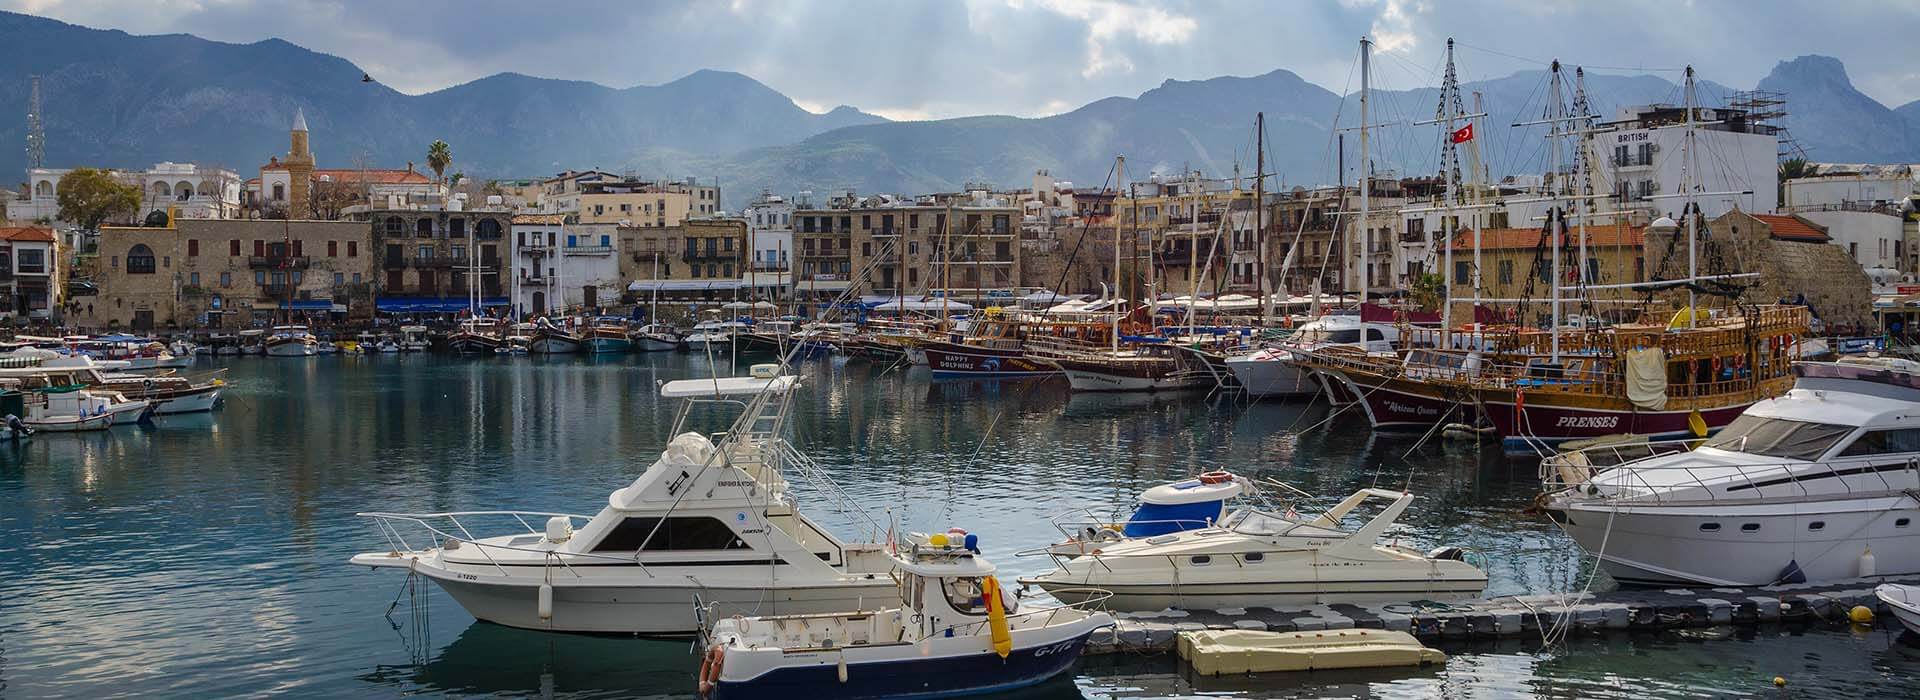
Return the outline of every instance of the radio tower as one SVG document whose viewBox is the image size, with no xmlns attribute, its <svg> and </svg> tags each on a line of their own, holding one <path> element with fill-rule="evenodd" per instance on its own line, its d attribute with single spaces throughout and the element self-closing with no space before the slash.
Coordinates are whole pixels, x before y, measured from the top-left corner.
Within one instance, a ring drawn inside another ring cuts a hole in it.
<svg viewBox="0 0 1920 700">
<path fill-rule="evenodd" d="M 30 95 L 27 119 L 27 133 L 26 156 L 28 169 L 35 169 L 43 167 L 45 134 L 42 118 L 42 105 L 39 76 L 33 74 L 30 78 Z"/>
</svg>

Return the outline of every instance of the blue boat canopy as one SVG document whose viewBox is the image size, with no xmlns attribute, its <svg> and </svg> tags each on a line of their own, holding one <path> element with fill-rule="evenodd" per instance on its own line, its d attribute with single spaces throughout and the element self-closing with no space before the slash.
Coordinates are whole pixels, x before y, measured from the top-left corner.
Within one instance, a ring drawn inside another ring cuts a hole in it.
<svg viewBox="0 0 1920 700">
<path fill-rule="evenodd" d="M 376 301 L 376 310 L 380 312 L 405 313 L 457 313 L 468 310 L 470 306 L 469 300 L 465 298 L 400 297 L 379 297 Z M 480 303 L 484 307 L 504 307 L 510 305 L 506 297 L 483 298 Z"/>
</svg>

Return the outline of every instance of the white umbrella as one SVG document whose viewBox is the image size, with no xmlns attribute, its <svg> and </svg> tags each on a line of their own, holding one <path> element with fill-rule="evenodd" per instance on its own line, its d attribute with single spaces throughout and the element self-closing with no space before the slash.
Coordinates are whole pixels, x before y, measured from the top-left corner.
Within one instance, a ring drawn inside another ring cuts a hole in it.
<svg viewBox="0 0 1920 700">
<path fill-rule="evenodd" d="M 730 310 L 749 309 L 754 307 L 753 304 L 743 301 L 734 301 L 722 305 L 721 308 Z"/>
<path fill-rule="evenodd" d="M 777 309 L 777 305 L 766 301 L 758 301 L 751 304 L 751 308 L 757 309 L 770 310 Z"/>
</svg>

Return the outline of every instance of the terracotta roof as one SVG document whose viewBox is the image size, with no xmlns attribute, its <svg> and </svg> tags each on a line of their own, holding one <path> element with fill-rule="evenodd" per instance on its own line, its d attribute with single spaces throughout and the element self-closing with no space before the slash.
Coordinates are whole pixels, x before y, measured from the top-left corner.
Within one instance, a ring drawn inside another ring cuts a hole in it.
<svg viewBox="0 0 1920 700">
<path fill-rule="evenodd" d="M 1481 230 L 1481 250 L 1521 249 L 1533 249 L 1541 243 L 1542 228 L 1494 228 Z M 1588 245 L 1595 247 L 1638 247 L 1644 244 L 1645 226 L 1598 225 L 1587 228 Z M 1451 248 L 1457 251 L 1472 251 L 1474 238 L 1471 229 L 1465 229 L 1455 237 Z M 1569 244 L 1577 245 L 1577 226 L 1569 229 Z"/>
<path fill-rule="evenodd" d="M 56 238 L 51 228 L 40 227 L 0 227 L 0 240 L 21 241 L 55 242 Z"/>
<path fill-rule="evenodd" d="M 1771 228 L 1772 237 L 1783 240 L 1810 242 L 1827 242 L 1831 239 L 1825 232 L 1810 222 L 1791 215 L 1754 214 L 1753 217 Z"/>
<path fill-rule="evenodd" d="M 564 223 L 565 214 L 520 214 L 512 217 L 511 224 L 520 225 L 560 225 Z"/>
<path fill-rule="evenodd" d="M 378 184 L 430 184 L 432 180 L 423 174 L 415 171 L 403 169 L 315 169 L 312 177 L 317 180 L 323 176 L 331 176 L 333 181 L 358 183 L 363 181 Z"/>
</svg>

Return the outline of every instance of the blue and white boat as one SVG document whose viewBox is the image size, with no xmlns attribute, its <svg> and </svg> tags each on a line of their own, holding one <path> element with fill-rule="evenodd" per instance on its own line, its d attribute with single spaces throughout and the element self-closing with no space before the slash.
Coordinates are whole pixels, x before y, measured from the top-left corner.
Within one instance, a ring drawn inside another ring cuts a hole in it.
<svg viewBox="0 0 1920 700">
<path fill-rule="evenodd" d="M 978 554 L 976 537 L 952 530 L 949 534 L 910 535 L 904 551 L 893 554 L 902 607 L 832 614 L 725 618 L 712 625 L 700 679 L 702 695 L 719 700 L 747 698 L 934 698 L 997 692 L 1038 684 L 1069 670 L 1092 632 L 1114 623 L 1107 613 L 1082 609 L 1086 604 L 1026 609 L 994 579 L 995 567 Z"/>
<path fill-rule="evenodd" d="M 1049 554 L 1069 557 L 1078 556 L 1110 543 L 1130 539 L 1151 537 L 1209 527 L 1224 520 L 1233 501 L 1253 492 L 1251 481 L 1226 471 L 1214 471 L 1183 480 L 1152 487 L 1142 493 L 1123 523 L 1118 517 L 1102 517 L 1088 510 L 1080 510 L 1053 518 L 1052 522 L 1067 538 L 1047 548 Z"/>
</svg>

